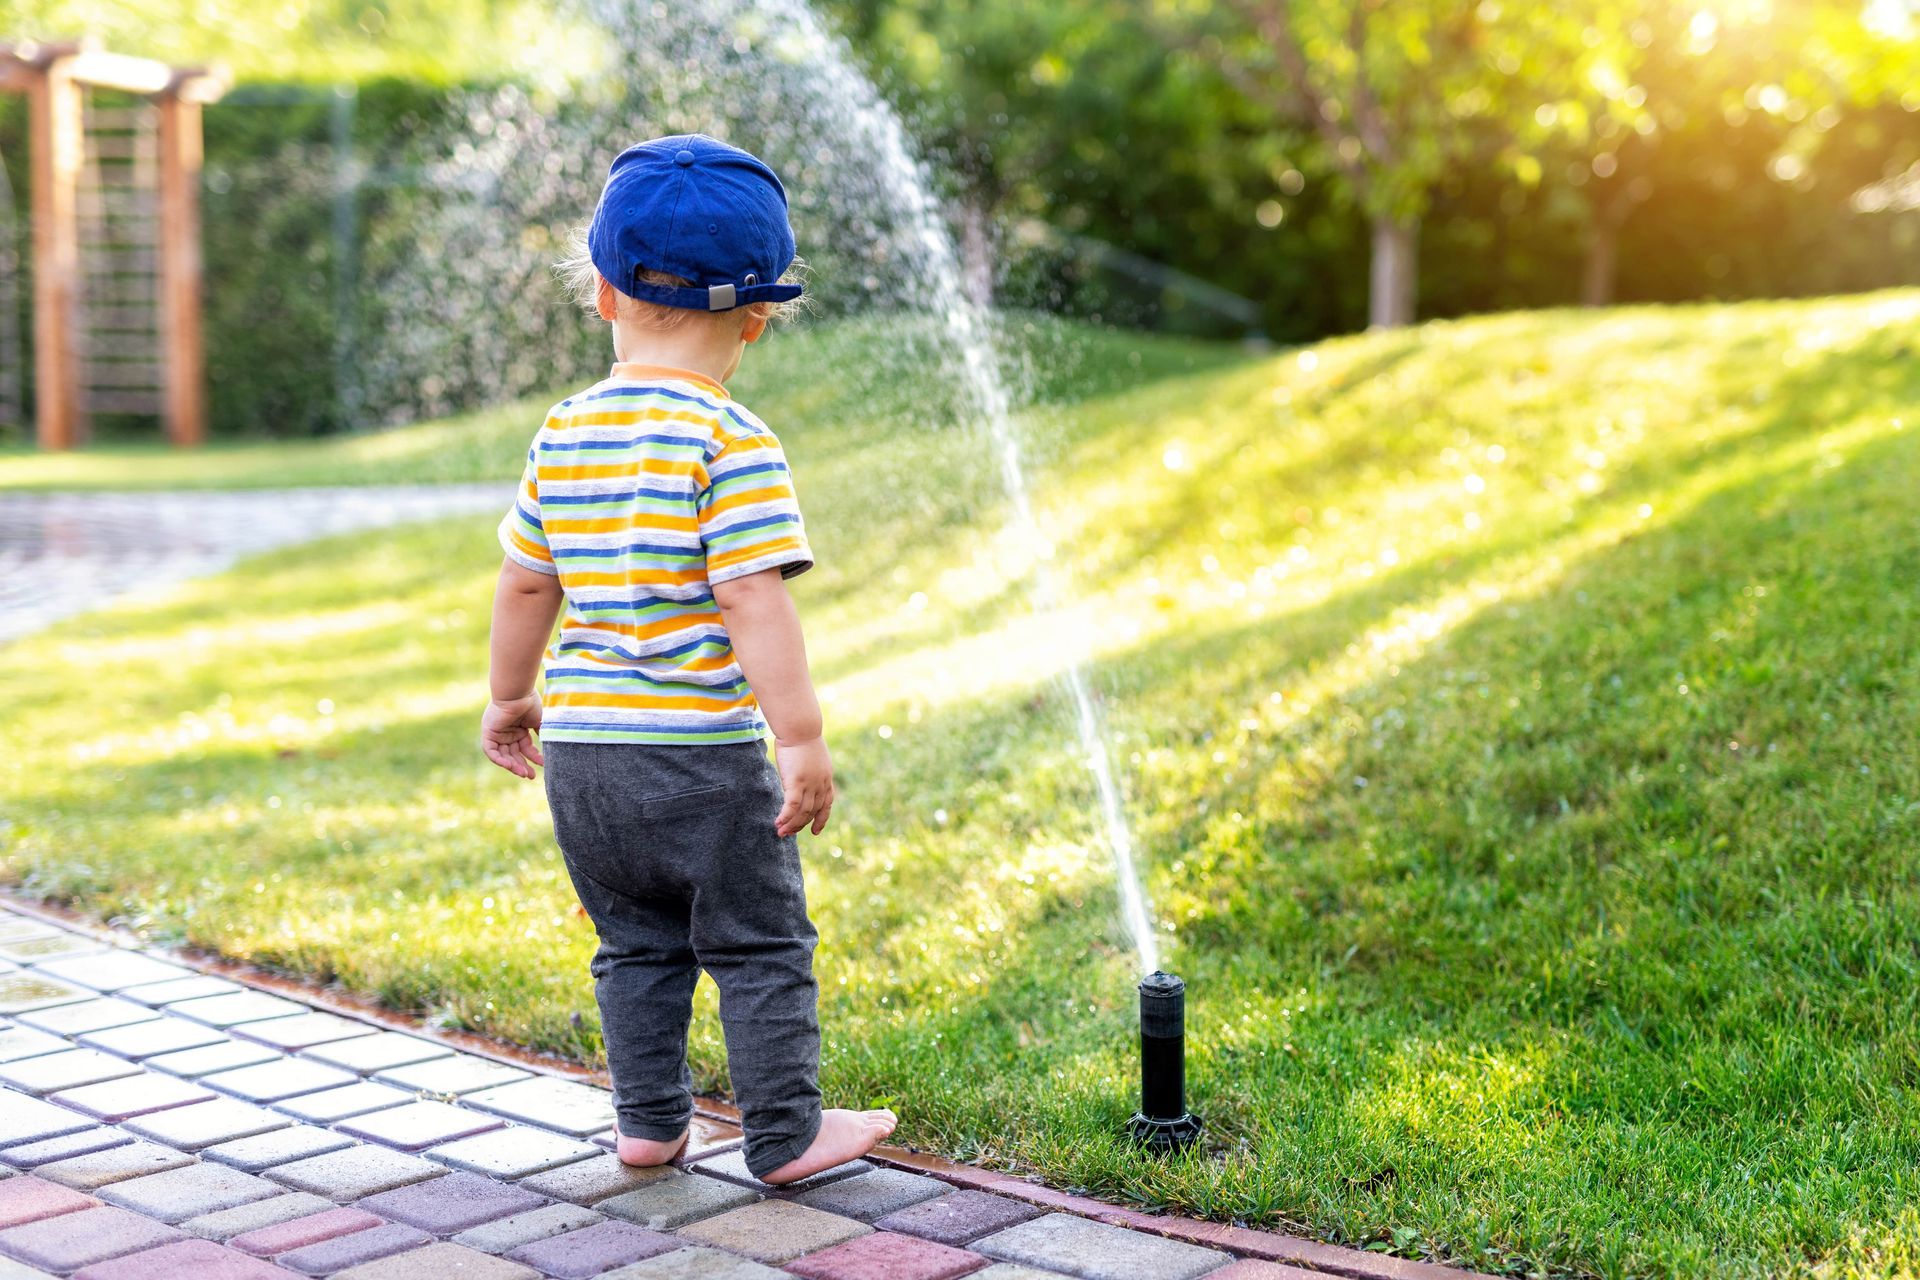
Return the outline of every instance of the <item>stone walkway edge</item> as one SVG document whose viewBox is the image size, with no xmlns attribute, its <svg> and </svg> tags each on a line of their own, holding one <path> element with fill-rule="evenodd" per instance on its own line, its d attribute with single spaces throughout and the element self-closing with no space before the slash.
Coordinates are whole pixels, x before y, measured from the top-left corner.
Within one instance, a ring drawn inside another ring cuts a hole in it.
<svg viewBox="0 0 1920 1280">
<path fill-rule="evenodd" d="M 751 1179 L 739 1157 L 738 1111 L 721 1099 L 697 1098 L 695 1134 L 678 1172 L 707 1176 L 682 1184 L 611 1161 L 610 1101 L 583 1118 L 579 1085 L 605 1092 L 604 1073 L 464 1032 L 433 1029 L 373 1002 L 200 952 L 157 949 L 77 914 L 0 890 L 0 1155 L 0 1280 L 57 1275 L 83 1280 L 243 1280 L 296 1274 L 358 1280 L 607 1276 L 608 1280 L 757 1280 L 798 1275 L 824 1280 L 1190 1280 L 1313 1280 L 1471 1280 L 1472 1272 L 1255 1229 L 1127 1208 L 904 1147 L 881 1146 L 866 1159 L 777 1191 Z M 328 1051 L 386 1031 L 437 1046 L 434 1060 L 383 1069 Z M 237 993 L 142 1006 L 143 962 L 156 977 L 233 985 Z M 421 1174 L 375 1174 L 346 1192 L 323 1184 L 328 1160 L 357 1152 Z M 8 1134 L 7 1102 L 78 1109 L 38 1141 Z M 221 1107 L 278 1110 L 271 1132 L 236 1122 L 196 1137 L 255 1135 L 199 1144 L 184 1113 L 215 1121 Z M 545 1078 L 576 1089 L 546 1112 L 487 1096 Z M 327 1153 L 306 1155 L 238 1150 L 298 1132 L 324 1135 Z M 242 1048 L 256 1065 L 194 1073 L 187 1057 Z M 512 1166 L 496 1147 L 517 1132 L 553 1153 Z M 247 995 L 279 1003 L 212 1016 L 179 1009 Z M 21 980 L 74 989 L 68 998 L 8 999 Z M 133 1150 L 154 1162 L 131 1171 L 89 1167 Z M 150 1104 L 139 1101 L 137 1084 L 163 1086 Z M 315 1185 L 303 1186 L 300 1166 L 315 1166 Z"/>
</svg>

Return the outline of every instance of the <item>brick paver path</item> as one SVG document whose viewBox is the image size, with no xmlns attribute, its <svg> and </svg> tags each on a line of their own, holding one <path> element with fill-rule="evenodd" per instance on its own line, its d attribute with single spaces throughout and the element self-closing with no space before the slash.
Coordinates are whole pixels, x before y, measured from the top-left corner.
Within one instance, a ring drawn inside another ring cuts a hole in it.
<svg viewBox="0 0 1920 1280">
<path fill-rule="evenodd" d="M 160 588 L 224 569 L 242 556 L 354 529 L 475 512 L 504 511 L 513 494 L 511 484 L 460 484 L 147 493 L 0 493 L 0 644 L 18 638 L 65 617 L 93 609 L 121 594 Z"/>
<path fill-rule="evenodd" d="M 607 1091 L 200 973 L 163 953 L 115 943 L 0 903 L 0 1280 L 265 1280 L 273 1276 L 342 1277 L 346 1280 L 573 1280 L 597 1275 L 612 1280 L 1058 1280 L 1306 1280 L 1329 1273 L 1371 1280 L 1461 1280 L 1465 1273 L 1243 1229 L 1134 1213 L 1024 1182 L 888 1148 L 790 1188 L 772 1189 L 745 1172 L 737 1127 L 706 1116 L 695 1149 L 673 1169 L 630 1169 L 611 1154 L 613 1111 Z"/>
</svg>

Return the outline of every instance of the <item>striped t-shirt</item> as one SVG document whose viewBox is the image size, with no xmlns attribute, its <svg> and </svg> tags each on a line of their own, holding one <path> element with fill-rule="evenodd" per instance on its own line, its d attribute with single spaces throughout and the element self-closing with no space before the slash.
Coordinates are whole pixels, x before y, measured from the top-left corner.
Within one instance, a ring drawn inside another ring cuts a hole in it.
<svg viewBox="0 0 1920 1280">
<path fill-rule="evenodd" d="M 757 740 L 766 724 L 741 671 L 711 589 L 714 584 L 773 568 L 790 578 L 813 565 L 787 464 L 774 434 L 716 383 L 693 372 L 624 363 L 615 365 L 608 379 L 555 405 L 532 442 L 518 499 L 499 525 L 499 538 L 508 558 L 529 569 L 558 576 L 566 598 L 561 630 L 546 660 L 543 736 L 554 741 L 701 744 Z"/>
</svg>

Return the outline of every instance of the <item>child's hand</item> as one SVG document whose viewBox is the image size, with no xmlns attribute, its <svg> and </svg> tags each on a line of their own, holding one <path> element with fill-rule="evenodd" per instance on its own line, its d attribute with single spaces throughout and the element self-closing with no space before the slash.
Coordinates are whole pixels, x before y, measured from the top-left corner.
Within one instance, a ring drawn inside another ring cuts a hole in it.
<svg viewBox="0 0 1920 1280">
<path fill-rule="evenodd" d="M 505 701 L 491 701 L 483 714 L 480 738 L 481 749 L 493 763 L 523 778 L 534 779 L 533 765 L 544 766 L 544 758 L 533 736 L 542 723 L 542 705 L 537 693 Z"/>
<path fill-rule="evenodd" d="M 830 754 L 822 737 L 790 744 L 776 740 L 775 759 L 784 792 L 784 803 L 776 819 L 777 833 L 783 838 L 810 826 L 812 833 L 818 835 L 825 829 L 835 797 Z"/>
</svg>

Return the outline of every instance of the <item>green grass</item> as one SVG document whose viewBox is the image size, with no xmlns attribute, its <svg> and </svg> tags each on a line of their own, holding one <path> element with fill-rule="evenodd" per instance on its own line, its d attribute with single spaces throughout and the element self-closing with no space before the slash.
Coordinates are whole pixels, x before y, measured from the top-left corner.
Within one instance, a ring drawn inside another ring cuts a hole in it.
<svg viewBox="0 0 1920 1280">
<path fill-rule="evenodd" d="M 1076 588 L 1168 964 L 1190 980 L 1191 1084 L 1210 1143 L 1176 1160 L 1144 1159 L 1117 1138 L 1134 1092 L 1132 963 L 1044 639 L 1016 577 L 1035 549 L 996 538 L 995 488 L 976 441 L 905 414 L 923 388 L 906 375 L 855 377 L 847 362 L 871 336 L 826 333 L 776 342 L 760 400 L 794 456 L 821 567 L 798 581 L 846 799 L 805 854 L 821 945 L 826 1090 L 843 1102 L 896 1095 L 908 1141 L 1112 1196 L 1519 1274 L 1896 1277 L 1920 1261 L 1920 742 L 1920 515 L 1920 293 L 1781 304 L 1501 316 L 1352 339 L 1259 360 L 1113 337 L 1039 345 L 1085 356 L 1034 415 L 1042 520 Z M 598 1051 L 586 922 L 576 914 L 537 790 L 488 767 L 473 748 L 494 548 L 487 519 L 314 544 L 0 651 L 0 694 L 17 767 L 0 773 L 1 877 L 167 937 L 335 981 L 441 1020 L 590 1060 Z M 725 1084 L 717 1024 L 706 987 L 692 1051 L 702 1086 Z"/>
</svg>

